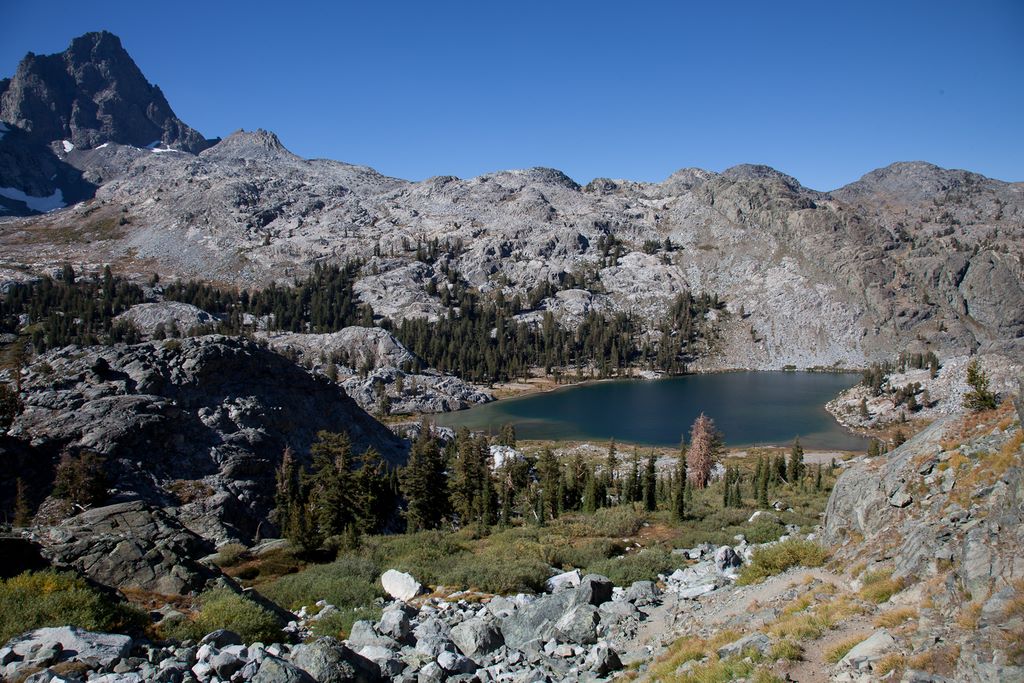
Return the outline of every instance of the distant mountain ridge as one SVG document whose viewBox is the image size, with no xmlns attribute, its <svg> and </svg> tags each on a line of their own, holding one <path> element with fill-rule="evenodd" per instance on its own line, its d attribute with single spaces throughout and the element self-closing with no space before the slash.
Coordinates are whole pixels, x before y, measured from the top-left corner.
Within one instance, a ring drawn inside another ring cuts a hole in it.
<svg viewBox="0 0 1024 683">
<path fill-rule="evenodd" d="M 587 280 L 587 288 L 554 292 L 518 318 L 536 324 L 547 311 L 568 326 L 592 311 L 628 313 L 645 321 L 651 335 L 676 294 L 686 291 L 717 293 L 728 305 L 717 323 L 721 336 L 706 350 L 703 368 L 855 367 L 905 351 L 965 352 L 978 349 L 1024 355 L 1024 186 L 920 162 L 899 162 L 831 192 L 818 192 L 767 166 L 743 164 L 720 173 L 683 168 L 659 184 L 599 178 L 582 187 L 558 170 L 542 168 L 493 172 L 469 180 L 440 175 L 417 183 L 384 176 L 371 168 L 292 155 L 272 132 L 239 131 L 194 155 L 196 139 L 170 124 L 167 143 L 179 150 L 149 149 L 138 143 L 100 143 L 91 148 L 50 144 L 59 173 L 49 186 L 37 179 L 48 170 L 22 165 L 19 144 L 40 130 L 68 131 L 22 117 L 0 141 L 0 185 L 38 197 L 60 189 L 68 201 L 88 200 L 70 209 L 0 224 L 1 268 L 45 267 L 69 259 L 86 266 L 110 263 L 125 271 L 207 279 L 250 288 L 290 279 L 320 263 L 358 258 L 366 262 L 356 290 L 361 300 L 389 318 L 444 315 L 446 310 L 437 293 L 452 269 L 483 294 L 502 288 L 506 298 L 527 293 L 543 281 L 562 291 L 565 282 Z M 111 34 L 89 34 L 99 62 L 124 50 Z M 129 109 L 144 110 L 158 89 L 131 89 L 141 98 Z M 0 197 L 9 214 L 32 213 L 26 204 Z M 427 259 L 415 247 L 437 240 L 441 250 Z M 76 196 L 74 183 L 56 186 L 68 178 L 94 193 Z M 76 61 L 80 73 L 104 72 Z"/>
</svg>

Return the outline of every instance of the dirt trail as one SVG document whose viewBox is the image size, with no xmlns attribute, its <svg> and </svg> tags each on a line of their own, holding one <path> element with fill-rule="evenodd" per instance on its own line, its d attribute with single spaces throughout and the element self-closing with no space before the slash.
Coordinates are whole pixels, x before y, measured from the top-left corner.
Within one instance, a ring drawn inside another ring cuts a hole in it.
<svg viewBox="0 0 1024 683">
<path fill-rule="evenodd" d="M 841 593 L 849 589 L 847 582 L 842 576 L 821 568 L 798 568 L 770 578 L 757 585 L 723 589 L 694 601 L 677 599 L 672 595 L 666 595 L 662 604 L 644 610 L 648 616 L 624 649 L 623 660 L 627 664 L 634 661 L 651 661 L 661 653 L 665 647 L 687 633 L 707 632 L 726 628 L 739 616 L 756 612 L 759 606 L 773 601 L 792 589 L 809 583 L 814 579 L 835 585 Z M 844 622 L 805 649 L 805 660 L 791 664 L 786 670 L 794 681 L 813 683 L 828 681 L 832 665 L 825 661 L 826 654 L 836 643 L 856 635 L 869 635 L 872 630 L 870 620 L 864 617 L 855 617 Z"/>
</svg>

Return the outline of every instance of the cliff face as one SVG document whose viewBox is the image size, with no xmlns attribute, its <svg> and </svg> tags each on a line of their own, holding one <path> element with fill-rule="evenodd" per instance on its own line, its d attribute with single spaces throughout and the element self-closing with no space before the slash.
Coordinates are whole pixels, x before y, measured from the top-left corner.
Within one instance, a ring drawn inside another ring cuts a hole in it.
<svg viewBox="0 0 1024 683">
<path fill-rule="evenodd" d="M 1021 612 L 1015 607 L 1024 595 L 1024 448 L 1019 419 L 1008 402 L 1001 410 L 974 416 L 950 416 L 936 422 L 889 455 L 856 463 L 840 477 L 828 503 L 823 538 L 825 545 L 838 548 L 837 557 L 845 566 L 864 566 L 869 571 L 890 573 L 903 589 L 901 603 L 921 608 L 906 642 L 908 651 L 937 646 L 959 654 L 956 680 L 1017 680 L 1024 672 L 1017 644 L 1024 630 Z"/>
<path fill-rule="evenodd" d="M 25 409 L 7 434 L 38 458 L 52 463 L 38 474 L 52 477 L 52 464 L 61 453 L 95 452 L 105 457 L 117 500 L 140 499 L 156 506 L 167 506 L 181 523 L 205 538 L 218 542 L 233 538 L 248 542 L 269 531 L 268 516 L 273 504 L 274 473 L 286 445 L 305 458 L 318 431 L 348 432 L 358 453 L 372 446 L 393 462 L 401 461 L 405 453 L 401 441 L 357 406 L 337 385 L 316 377 L 282 357 L 254 343 L 236 338 L 211 336 L 109 348 L 67 349 L 44 355 L 31 366 L 23 380 Z M 22 476 L 21 471 L 11 471 L 5 477 Z"/>
<path fill-rule="evenodd" d="M 76 37 L 65 52 L 52 55 L 37 55 L 30 53 L 21 61 L 14 77 L 0 84 L 0 119 L 29 133 L 40 141 L 66 140 L 76 147 L 91 148 L 109 141 L 142 147 L 156 143 L 197 153 L 209 146 L 204 137 L 177 118 L 160 89 L 149 83 L 115 35 L 104 31 Z"/>
</svg>

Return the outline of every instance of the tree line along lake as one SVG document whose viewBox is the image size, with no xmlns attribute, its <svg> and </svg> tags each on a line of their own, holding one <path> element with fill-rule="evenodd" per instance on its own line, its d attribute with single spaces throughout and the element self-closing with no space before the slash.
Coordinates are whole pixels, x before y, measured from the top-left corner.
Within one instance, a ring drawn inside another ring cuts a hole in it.
<svg viewBox="0 0 1024 683">
<path fill-rule="evenodd" d="M 861 380 L 860 373 L 734 371 L 647 380 L 628 379 L 594 382 L 516 398 L 506 399 L 437 417 L 438 425 L 456 428 L 464 426 L 497 434 L 503 424 L 514 424 L 518 438 L 552 440 L 610 440 L 654 446 L 676 446 L 701 412 L 712 418 L 729 446 L 785 446 L 799 436 L 804 447 L 832 450 L 865 450 L 867 441 L 843 428 L 824 408 L 825 403 Z"/>
</svg>

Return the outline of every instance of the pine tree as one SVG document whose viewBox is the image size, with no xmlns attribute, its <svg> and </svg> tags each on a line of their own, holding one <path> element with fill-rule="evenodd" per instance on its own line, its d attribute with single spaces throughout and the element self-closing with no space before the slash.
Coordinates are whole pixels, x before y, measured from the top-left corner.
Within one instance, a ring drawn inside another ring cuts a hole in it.
<svg viewBox="0 0 1024 683">
<path fill-rule="evenodd" d="M 642 496 L 640 481 L 639 456 L 638 449 L 635 445 L 629 470 L 623 491 L 621 502 L 626 503 L 638 502 Z"/>
<path fill-rule="evenodd" d="M 389 469 L 375 449 L 371 446 L 359 458 L 360 465 L 355 471 L 352 479 L 353 493 L 354 521 L 347 526 L 347 533 L 358 535 L 378 533 L 383 530 L 395 507 L 395 502 L 390 483 Z"/>
<path fill-rule="evenodd" d="M 732 470 L 731 466 L 727 466 L 723 478 L 723 494 L 722 507 L 727 508 L 731 506 L 731 502 L 732 488 L 731 484 L 732 474 Z"/>
<path fill-rule="evenodd" d="M 701 413 L 692 426 L 690 444 L 688 452 L 688 471 L 690 482 L 695 488 L 702 489 L 708 485 L 711 473 L 716 463 L 722 447 L 722 437 L 715 427 L 713 420 Z"/>
<path fill-rule="evenodd" d="M 76 457 L 66 452 L 62 457 L 56 469 L 54 484 L 53 495 L 80 507 L 88 507 L 102 503 L 106 500 L 108 492 L 108 482 L 105 459 L 97 453 L 86 451 Z"/>
<path fill-rule="evenodd" d="M 656 461 L 654 450 L 652 450 L 649 455 L 646 464 L 644 479 L 643 494 L 643 500 L 645 509 L 649 512 L 654 512 L 657 508 L 657 484 Z"/>
<path fill-rule="evenodd" d="M 616 443 L 613 437 L 609 443 L 605 466 L 604 479 L 604 487 L 605 491 L 606 505 L 612 504 L 612 499 L 618 499 L 619 495 L 618 486 L 616 478 L 616 472 L 618 465 Z"/>
<path fill-rule="evenodd" d="M 815 484 L 815 491 L 822 491 L 822 469 L 820 464 L 816 465 Z"/>
<path fill-rule="evenodd" d="M 419 434 L 411 447 L 409 459 L 400 476 L 402 492 L 407 502 L 406 520 L 409 531 L 438 528 L 449 509 L 448 484 L 444 459 L 438 447 L 429 424 L 425 419 L 421 425 Z"/>
<path fill-rule="evenodd" d="M 287 536 L 288 532 L 292 527 L 292 517 L 302 512 L 303 501 L 300 482 L 299 469 L 294 453 L 290 447 L 286 447 L 282 455 L 282 460 L 275 473 L 275 499 L 274 520 L 283 535 Z"/>
<path fill-rule="evenodd" d="M 313 520 L 320 535 L 325 538 L 341 534 L 347 526 L 355 521 L 354 511 L 351 443 L 347 434 L 321 431 L 311 448 L 313 461 L 312 470 L 307 477 L 308 498 L 313 514 Z"/>
<path fill-rule="evenodd" d="M 766 508 L 769 506 L 768 493 L 768 489 L 769 477 L 767 471 L 767 459 L 765 462 L 765 472 L 759 483 L 758 490 L 758 504 L 762 507 Z"/>
<path fill-rule="evenodd" d="M 976 357 L 968 363 L 966 381 L 971 390 L 964 395 L 963 402 L 964 407 L 973 412 L 993 409 L 997 407 L 997 395 L 989 389 L 990 380 L 988 375 L 981 367 Z"/>
<path fill-rule="evenodd" d="M 689 479 L 687 470 L 688 456 L 685 438 L 681 438 L 680 447 L 675 478 L 674 505 L 673 514 L 676 521 L 682 521 L 686 515 L 686 510 L 688 479 Z"/>
<path fill-rule="evenodd" d="M 448 459 L 448 468 L 451 475 L 449 486 L 452 511 L 463 526 L 468 525 L 474 518 L 480 492 L 480 482 L 482 474 L 478 444 L 466 427 L 459 429 L 454 442 L 451 446 L 451 455 Z"/>
<path fill-rule="evenodd" d="M 582 503 L 582 508 L 584 512 L 591 513 L 595 512 L 599 507 L 599 492 L 598 479 L 594 470 L 590 468 L 585 479 Z"/>
<path fill-rule="evenodd" d="M 537 465 L 541 499 L 540 513 L 541 521 L 558 517 L 558 501 L 557 496 L 558 492 L 559 472 L 558 463 L 550 447 L 545 447 L 542 452 Z"/>
<path fill-rule="evenodd" d="M 800 442 L 799 437 L 796 437 L 792 446 L 788 465 L 787 478 L 789 483 L 794 484 L 802 479 L 805 470 L 805 467 L 803 462 L 804 452 Z"/>
<path fill-rule="evenodd" d="M 16 480 L 16 492 L 14 514 L 12 522 L 12 526 L 20 528 L 28 527 L 31 524 L 32 516 L 26 482 L 20 476 Z"/>
</svg>

